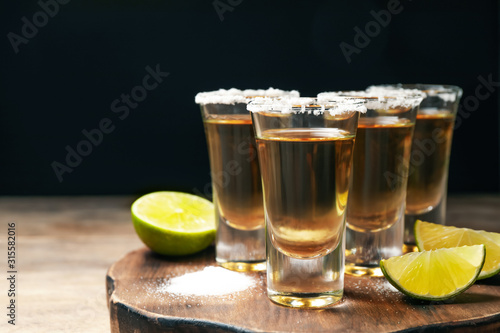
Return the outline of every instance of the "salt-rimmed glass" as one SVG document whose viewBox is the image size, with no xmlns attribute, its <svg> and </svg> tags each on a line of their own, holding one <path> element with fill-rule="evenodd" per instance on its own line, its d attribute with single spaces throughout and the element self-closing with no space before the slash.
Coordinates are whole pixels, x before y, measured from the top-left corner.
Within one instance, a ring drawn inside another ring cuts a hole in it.
<svg viewBox="0 0 500 333">
<path fill-rule="evenodd" d="M 262 178 L 266 224 L 267 274 L 267 289 L 269 298 L 276 303 L 293 307 L 323 307 L 337 302 L 343 297 L 345 212 L 351 178 L 352 155 L 359 113 L 366 111 L 363 100 L 348 98 L 339 98 L 321 102 L 313 98 L 288 98 L 284 99 L 256 99 L 248 104 L 248 110 L 252 111 L 252 117 L 256 134 Z"/>
<path fill-rule="evenodd" d="M 368 111 L 360 116 L 353 159 L 353 180 L 346 215 L 346 273 L 354 275 L 383 276 L 379 266 L 379 260 L 402 254 L 404 222 L 404 211 L 410 152 L 416 114 L 423 95 L 420 91 L 409 90 L 371 93 L 364 91 L 322 93 L 317 97 L 322 99 L 337 96 L 353 96 L 365 99 Z"/>
<path fill-rule="evenodd" d="M 459 101 L 462 95 L 462 89 L 456 86 L 429 84 L 395 84 L 393 85 L 382 85 L 369 87 L 368 90 L 374 92 L 380 89 L 417 89 L 425 93 L 425 97 L 421 104 L 417 115 L 414 135 L 411 152 L 406 202 L 404 242 L 405 253 L 418 250 L 415 244 L 414 231 L 414 224 L 417 219 L 440 224 L 445 224 L 448 171 L 454 124 Z"/>
<path fill-rule="evenodd" d="M 297 91 L 286 91 L 270 88 L 266 90 L 240 90 L 235 88 L 227 90 L 222 89 L 215 91 L 203 92 L 196 95 L 195 102 L 200 105 L 205 129 L 210 160 L 213 198 L 216 214 L 217 229 L 215 246 L 217 263 L 223 267 L 238 271 L 265 270 L 265 250 L 264 215 L 261 179 L 255 140 L 250 113 L 246 109 L 247 103 L 255 96 L 299 96 Z"/>
</svg>

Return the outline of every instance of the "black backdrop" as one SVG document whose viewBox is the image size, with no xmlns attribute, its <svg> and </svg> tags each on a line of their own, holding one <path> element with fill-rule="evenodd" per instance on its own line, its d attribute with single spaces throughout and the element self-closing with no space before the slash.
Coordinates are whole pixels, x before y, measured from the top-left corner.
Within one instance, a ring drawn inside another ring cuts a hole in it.
<svg viewBox="0 0 500 333">
<path fill-rule="evenodd" d="M 304 97 L 328 90 L 362 89 L 371 84 L 405 82 L 456 84 L 464 89 L 463 112 L 455 132 L 450 169 L 449 188 L 451 192 L 494 192 L 499 190 L 499 88 L 499 29 L 497 1 L 433 1 L 415 0 L 369 1 L 261 1 L 241 0 L 175 1 L 135 1 L 32 0 L 2 2 L 0 28 L 3 33 L 0 80 L 0 195 L 137 194 L 155 190 L 201 191 L 210 180 L 205 138 L 199 110 L 194 101 L 196 92 L 224 88 L 267 88 L 298 89 Z M 68 149 L 80 150 L 85 156 L 66 160 Z M 84 130 L 93 133 L 94 145 L 86 145 Z M 143 80 L 148 72 L 163 72 L 156 78 Z M 341 43 L 350 54 L 342 54 Z M 126 94 L 136 97 L 126 102 Z M 95 131 L 100 125 L 102 136 Z"/>
</svg>

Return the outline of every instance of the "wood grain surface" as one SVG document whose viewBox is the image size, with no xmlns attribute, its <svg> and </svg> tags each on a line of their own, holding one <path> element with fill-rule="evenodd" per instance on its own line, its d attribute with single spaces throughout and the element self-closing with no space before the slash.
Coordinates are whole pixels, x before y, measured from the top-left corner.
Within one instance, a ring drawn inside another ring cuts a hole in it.
<svg viewBox="0 0 500 333">
<path fill-rule="evenodd" d="M 7 222 L 16 222 L 17 258 L 18 268 L 17 321 L 15 326 L 8 324 L 3 309 L 0 313 L 0 332 L 43 333 L 101 333 L 110 331 L 109 314 L 106 301 L 105 276 L 110 265 L 118 260 L 129 251 L 143 246 L 134 231 L 130 218 L 130 204 L 134 201 L 134 197 L 99 197 L 0 197 L 0 248 L 1 252 L 0 305 L 2 309 L 7 306 L 6 261 Z"/>
<path fill-rule="evenodd" d="M 476 284 L 464 293 L 451 300 L 436 302 L 414 300 L 397 291 L 383 278 L 354 277 L 346 276 L 345 285 L 345 295 L 342 302 L 327 308 L 315 310 L 292 309 L 277 305 L 269 301 L 266 294 L 265 273 L 240 273 L 253 277 L 255 282 L 247 290 L 223 295 L 201 296 L 172 294 L 164 290 L 170 279 L 184 274 L 203 270 L 206 266 L 215 266 L 213 247 L 200 254 L 180 259 L 161 257 L 144 248 L 131 252 L 110 268 L 107 279 L 112 332 L 146 332 L 183 331 L 187 332 L 213 330 L 224 332 L 256 331 L 263 332 L 323 332 L 327 331 L 356 332 L 432 331 L 438 329 L 496 331 L 500 330 L 500 275 Z"/>
<path fill-rule="evenodd" d="M 4 259 L 6 255 L 7 223 L 16 221 L 17 229 L 19 275 L 18 286 L 18 320 L 15 328 L 7 323 L 7 317 L 3 315 L 4 320 L 0 320 L 0 332 L 110 332 L 110 315 L 106 300 L 105 276 L 110 266 L 129 252 L 144 247 L 135 233 L 130 218 L 130 206 L 136 197 L 93 196 L 89 197 L 0 197 L 0 249 Z M 470 196 L 450 197 L 448 201 L 448 223 L 459 226 L 467 226 L 500 232 L 500 195 L 474 195 Z M 7 279 L 0 278 L 0 306 L 7 306 Z M 358 290 L 356 295 L 368 301 L 369 291 Z M 337 309 L 348 308 L 350 296 L 347 292 L 345 304 Z M 0 266 L 2 272 L 6 273 L 6 261 L 2 259 Z M 300 320 L 293 311 L 288 321 Z M 130 311 L 130 320 L 140 318 Z M 474 302 L 473 306 L 482 308 L 482 302 Z M 163 259 L 157 270 L 165 269 Z M 363 327 L 359 322 L 356 327 L 363 332 Z M 408 307 L 425 305 L 408 303 Z M 329 331 L 336 331 L 335 327 L 331 327 Z M 123 313 L 127 308 L 120 308 Z"/>
</svg>

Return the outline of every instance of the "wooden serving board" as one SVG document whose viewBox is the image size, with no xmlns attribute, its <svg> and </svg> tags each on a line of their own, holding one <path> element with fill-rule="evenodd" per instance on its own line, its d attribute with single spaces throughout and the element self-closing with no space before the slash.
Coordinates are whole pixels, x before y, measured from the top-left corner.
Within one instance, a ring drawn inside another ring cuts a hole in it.
<svg viewBox="0 0 500 333">
<path fill-rule="evenodd" d="M 464 293 L 451 300 L 440 302 L 430 302 L 415 300 L 404 295 L 395 289 L 383 278 L 375 278 L 346 276 L 344 297 L 341 302 L 327 308 L 311 310 L 289 308 L 274 304 L 267 298 L 266 291 L 265 273 L 241 273 L 255 277 L 256 283 L 245 291 L 219 296 L 181 296 L 164 292 L 161 288 L 170 278 L 201 270 L 208 266 L 216 266 L 212 247 L 196 255 L 182 258 L 161 257 L 145 248 L 131 252 L 111 266 L 107 274 L 106 284 L 112 332 L 252 332 L 321 332 L 328 331 L 351 332 L 418 332 L 442 330 L 451 331 L 500 332 L 500 275 L 478 282 Z"/>
</svg>

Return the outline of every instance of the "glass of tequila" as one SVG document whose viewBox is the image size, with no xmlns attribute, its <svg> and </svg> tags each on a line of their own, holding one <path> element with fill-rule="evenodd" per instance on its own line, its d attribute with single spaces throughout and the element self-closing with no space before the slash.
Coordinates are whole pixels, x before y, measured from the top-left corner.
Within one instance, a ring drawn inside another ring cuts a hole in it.
<svg viewBox="0 0 500 333">
<path fill-rule="evenodd" d="M 293 91 L 288 92 L 272 88 L 265 90 L 239 90 L 234 88 L 227 90 L 221 89 L 217 91 L 199 93 L 195 98 L 195 102 L 200 105 L 207 141 L 210 161 L 213 201 L 215 206 L 217 229 L 215 246 L 217 263 L 223 267 L 237 271 L 252 271 L 265 270 L 265 239 L 264 224 L 265 224 L 260 171 L 253 126 L 250 114 L 246 108 L 248 102 L 255 96 L 299 96 L 299 92 Z"/>
<path fill-rule="evenodd" d="M 353 275 L 383 276 L 379 266 L 379 260 L 402 254 L 404 222 L 404 212 L 411 145 L 417 111 L 423 95 L 420 91 L 406 90 L 371 93 L 359 91 L 319 94 L 320 99 L 330 96 L 353 96 L 365 99 L 368 111 L 360 116 L 357 133 L 353 161 L 353 180 L 346 215 L 346 273 Z"/>
<path fill-rule="evenodd" d="M 404 248 L 405 252 L 417 251 L 414 236 L 414 224 L 417 219 L 445 225 L 448 170 L 454 124 L 459 101 L 462 95 L 462 89 L 456 86 L 446 85 L 420 84 L 397 84 L 389 85 L 374 86 L 367 89 L 371 91 L 390 88 L 395 89 L 407 88 L 421 90 L 425 95 L 417 114 L 414 134 L 411 151 L 407 191 L 405 217 Z"/>
<path fill-rule="evenodd" d="M 286 99 L 257 99 L 247 105 L 251 111 L 256 135 L 264 195 L 264 207 L 266 219 L 267 289 L 269 298 L 276 303 L 292 307 L 322 307 L 338 302 L 343 295 L 344 258 L 345 248 L 344 232 L 345 228 L 345 213 L 351 177 L 351 165 L 359 111 L 366 111 L 363 100 L 347 98 L 321 102 L 313 98 L 290 98 Z"/>
</svg>

